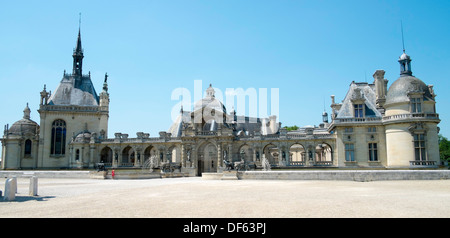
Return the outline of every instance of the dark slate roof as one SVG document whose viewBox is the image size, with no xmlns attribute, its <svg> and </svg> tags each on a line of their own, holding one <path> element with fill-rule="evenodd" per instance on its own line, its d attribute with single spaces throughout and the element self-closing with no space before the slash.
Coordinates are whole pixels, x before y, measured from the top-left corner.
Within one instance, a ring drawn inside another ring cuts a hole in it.
<svg viewBox="0 0 450 238">
<path fill-rule="evenodd" d="M 364 101 L 365 107 L 365 117 L 382 117 L 382 114 L 378 110 L 376 104 L 376 95 L 375 90 L 373 84 L 363 83 L 358 83 L 352 82 L 346 96 L 343 101 L 340 109 L 337 114 L 336 118 L 350 118 L 354 117 L 353 106 L 353 100 L 359 99 Z"/>
<path fill-rule="evenodd" d="M 91 106 L 99 106 L 99 97 L 97 94 L 90 78 L 90 76 L 82 76 L 82 77 L 65 74 L 59 85 L 56 90 L 51 96 L 49 102 L 50 105 L 68 105 Z"/>
<path fill-rule="evenodd" d="M 428 86 L 424 82 L 417 78 L 413 76 L 401 76 L 391 85 L 387 93 L 386 98 L 385 107 L 395 103 L 408 102 L 410 101 L 408 95 L 410 93 L 417 92 L 424 93 L 424 100 L 432 100 L 432 96 Z"/>
</svg>

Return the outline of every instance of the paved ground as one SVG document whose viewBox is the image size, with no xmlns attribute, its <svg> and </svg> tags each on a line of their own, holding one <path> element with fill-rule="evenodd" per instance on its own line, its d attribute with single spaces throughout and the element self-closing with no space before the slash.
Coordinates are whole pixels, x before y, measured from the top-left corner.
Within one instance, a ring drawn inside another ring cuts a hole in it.
<svg viewBox="0 0 450 238">
<path fill-rule="evenodd" d="M 179 218 L 236 217 L 240 218 L 319 217 L 450 217 L 450 180 L 390 181 L 357 182 L 351 181 L 276 181 L 242 180 L 237 181 L 203 180 L 199 178 L 186 178 L 131 180 L 60 179 L 50 179 L 40 178 L 38 182 L 38 197 L 28 196 L 29 179 L 18 178 L 18 191 L 15 201 L 0 201 L 0 217 L 162 217 Z M 5 179 L 0 180 L 0 189 L 4 190 Z"/>
</svg>

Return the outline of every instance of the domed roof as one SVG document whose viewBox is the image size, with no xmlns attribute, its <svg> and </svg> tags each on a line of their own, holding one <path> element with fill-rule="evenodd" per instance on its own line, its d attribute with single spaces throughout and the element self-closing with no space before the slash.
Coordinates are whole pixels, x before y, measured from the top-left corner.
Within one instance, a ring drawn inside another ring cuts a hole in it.
<svg viewBox="0 0 450 238">
<path fill-rule="evenodd" d="M 222 102 L 217 99 L 216 98 L 214 94 L 215 93 L 214 89 L 210 83 L 208 90 L 207 88 L 206 91 L 206 97 L 203 98 L 194 103 L 194 111 L 196 111 L 202 108 L 206 107 L 217 110 L 222 112 L 226 112 L 226 109 Z"/>
<path fill-rule="evenodd" d="M 37 134 L 39 127 L 37 123 L 30 119 L 30 110 L 27 103 L 27 105 L 24 110 L 24 117 L 21 119 L 17 121 L 9 128 L 8 133 L 11 134 L 17 135 L 28 134 Z"/>
<path fill-rule="evenodd" d="M 221 102 L 215 98 L 204 98 L 202 99 L 197 101 L 194 105 L 194 111 L 196 111 L 202 109 L 207 108 L 210 110 L 214 109 L 217 113 L 218 112 L 226 113 L 226 109 L 222 102 Z"/>
<path fill-rule="evenodd" d="M 77 143 L 89 143 L 91 138 L 91 133 L 87 131 L 85 131 L 80 133 L 74 138 L 74 140 L 73 141 Z"/>
<path fill-rule="evenodd" d="M 409 102 L 410 100 L 408 96 L 409 93 L 424 93 L 424 99 L 428 98 L 432 98 L 432 96 L 428 86 L 424 82 L 417 78 L 413 76 L 402 76 L 396 80 L 390 87 L 387 93 L 385 106 L 388 106 L 390 104 L 405 102 Z"/>
<path fill-rule="evenodd" d="M 226 108 L 223 104 L 222 102 L 217 99 L 216 99 L 214 94 L 215 92 L 210 83 L 210 87 L 206 90 L 207 96 L 202 99 L 198 100 L 194 105 L 194 111 L 196 111 L 200 109 L 208 108 L 210 110 L 214 109 L 217 113 L 218 112 L 226 113 Z"/>
<path fill-rule="evenodd" d="M 399 60 L 403 60 L 410 59 L 410 56 L 408 55 L 404 52 L 400 57 Z"/>
<path fill-rule="evenodd" d="M 12 134 L 18 134 L 16 135 L 25 134 L 37 134 L 37 133 L 39 126 L 37 123 L 29 119 L 21 119 L 13 124 L 9 129 L 9 133 Z"/>
</svg>

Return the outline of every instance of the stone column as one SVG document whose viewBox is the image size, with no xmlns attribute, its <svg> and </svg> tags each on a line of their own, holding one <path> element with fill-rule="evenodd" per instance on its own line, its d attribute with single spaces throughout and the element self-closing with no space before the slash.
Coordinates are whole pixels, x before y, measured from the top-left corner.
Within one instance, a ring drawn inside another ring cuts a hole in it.
<svg viewBox="0 0 450 238">
<path fill-rule="evenodd" d="M 285 149 L 285 156 L 286 154 L 285 159 L 285 164 L 286 166 L 290 165 L 290 149 L 291 148 L 287 147 Z"/>
<path fill-rule="evenodd" d="M 140 167 L 141 165 L 141 152 L 140 150 L 136 150 L 135 156 L 135 160 L 134 167 Z"/>
<path fill-rule="evenodd" d="M 160 147 L 159 150 L 159 155 L 160 163 L 164 163 L 167 162 L 167 158 L 166 151 L 167 149 L 164 147 Z M 162 154 L 162 159 L 161 156 L 161 152 Z"/>
<path fill-rule="evenodd" d="M 232 143 L 228 144 L 228 156 L 227 160 L 230 162 L 233 162 L 232 153 L 232 144 L 230 144 Z"/>
<path fill-rule="evenodd" d="M 305 163 L 309 166 L 313 166 L 315 163 L 315 151 L 313 146 L 312 145 L 308 145 L 310 146 L 307 146 L 306 159 L 307 163 Z"/>
<path fill-rule="evenodd" d="M 257 166 L 261 166 L 262 155 L 260 151 L 260 147 L 259 145 L 255 145 L 254 148 L 254 162 Z"/>
<path fill-rule="evenodd" d="M 141 158 L 142 157 L 141 154 L 142 148 L 139 146 L 134 149 L 135 152 L 135 156 L 134 167 L 140 167 L 142 165 Z"/>
<path fill-rule="evenodd" d="M 78 163 L 80 164 L 77 166 L 83 167 L 84 153 L 84 144 L 80 149 L 80 157 Z"/>
<path fill-rule="evenodd" d="M 89 164 L 89 168 L 93 168 L 95 163 L 94 158 L 94 154 L 95 146 L 94 144 L 90 144 L 89 148 L 90 150 Z"/>
<path fill-rule="evenodd" d="M 69 145 L 69 167 L 73 167 L 73 166 L 75 162 L 75 157 L 74 152 L 73 145 Z"/>
<path fill-rule="evenodd" d="M 283 151 L 281 146 L 279 146 L 278 149 L 278 164 L 279 166 L 283 166 Z"/>
<path fill-rule="evenodd" d="M 181 144 L 181 167 L 184 167 L 182 168 L 186 167 L 185 162 L 186 152 L 184 144 Z"/>
<path fill-rule="evenodd" d="M 119 160 L 119 156 L 122 156 L 120 155 L 119 154 L 119 150 L 118 148 L 114 148 L 113 153 L 113 157 L 112 166 L 113 168 L 117 168 L 118 166 Z"/>
<path fill-rule="evenodd" d="M 196 150 L 195 146 L 193 146 L 191 152 L 191 168 L 196 168 L 197 166 L 198 157 L 197 148 Z"/>
<path fill-rule="evenodd" d="M 24 150 L 22 148 L 22 144 L 25 144 L 21 142 L 23 141 L 19 141 L 18 144 L 18 148 L 17 146 L 18 151 L 17 155 L 19 155 L 19 157 L 16 161 L 16 168 L 20 169 L 18 168 L 20 168 L 20 164 L 22 160 L 23 156 L 23 154 L 22 154 Z"/>
<path fill-rule="evenodd" d="M 120 148 L 118 152 L 118 160 L 117 167 L 118 167 L 122 166 L 123 160 L 123 148 Z M 126 156 L 128 156 L 127 154 Z"/>
<path fill-rule="evenodd" d="M 220 172 L 218 171 L 222 170 L 223 165 L 221 164 L 223 164 L 222 157 L 222 146 L 219 142 L 217 145 L 217 170 L 215 171 Z"/>
</svg>

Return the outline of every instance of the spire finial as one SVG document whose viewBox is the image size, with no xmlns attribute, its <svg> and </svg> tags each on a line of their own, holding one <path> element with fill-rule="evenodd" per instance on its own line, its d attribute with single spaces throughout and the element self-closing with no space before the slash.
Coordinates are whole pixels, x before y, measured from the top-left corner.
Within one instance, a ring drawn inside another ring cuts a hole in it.
<svg viewBox="0 0 450 238">
<path fill-rule="evenodd" d="M 399 60 L 401 72 L 401 76 L 412 76 L 411 65 L 411 59 L 405 52 L 404 36 L 403 31 L 403 25 L 401 20 L 401 27 L 402 41 L 403 53 L 400 57 Z"/>
<path fill-rule="evenodd" d="M 81 11 L 79 14 L 79 31 L 80 33 L 81 25 Z"/>
<path fill-rule="evenodd" d="M 74 57 L 73 64 L 73 73 L 71 74 L 78 76 L 82 76 L 82 67 L 83 51 L 81 41 L 81 13 L 79 13 L 79 29 L 77 41 L 76 46 L 73 53 L 73 59 Z"/>
<path fill-rule="evenodd" d="M 403 53 L 405 53 L 405 47 L 404 40 L 403 27 L 402 20 L 401 23 L 401 27 L 402 41 Z"/>
<path fill-rule="evenodd" d="M 26 106 L 23 112 L 24 112 L 24 114 L 23 118 L 26 119 L 30 119 L 30 115 L 31 111 L 28 105 L 28 101 L 26 105 Z"/>
</svg>

